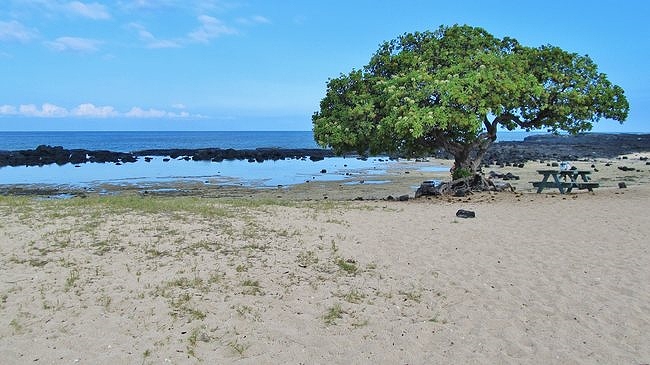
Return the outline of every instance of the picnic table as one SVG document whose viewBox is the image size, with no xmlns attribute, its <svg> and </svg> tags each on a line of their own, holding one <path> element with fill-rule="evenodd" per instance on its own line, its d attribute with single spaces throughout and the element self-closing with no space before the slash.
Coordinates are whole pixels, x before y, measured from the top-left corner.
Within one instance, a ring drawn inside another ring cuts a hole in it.
<svg viewBox="0 0 650 365">
<path fill-rule="evenodd" d="M 587 170 L 537 170 L 538 174 L 543 175 L 542 181 L 536 182 L 532 182 L 533 186 L 537 188 L 537 193 L 541 193 L 544 188 L 557 188 L 561 194 L 570 193 L 574 188 L 579 189 L 588 189 L 591 193 L 594 188 L 598 188 L 599 184 L 591 181 L 590 177 L 591 171 Z M 550 177 L 552 177 L 552 181 L 548 181 Z"/>
</svg>

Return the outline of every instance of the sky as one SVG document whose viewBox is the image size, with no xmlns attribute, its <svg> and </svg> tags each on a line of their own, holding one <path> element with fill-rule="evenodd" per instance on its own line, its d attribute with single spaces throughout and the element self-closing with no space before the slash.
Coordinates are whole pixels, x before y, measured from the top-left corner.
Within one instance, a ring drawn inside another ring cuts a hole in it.
<svg viewBox="0 0 650 365">
<path fill-rule="evenodd" d="M 464 24 L 481 27 L 498 37 L 510 36 L 526 46 L 554 45 L 579 54 L 588 54 L 611 81 L 624 89 L 631 107 L 628 119 L 622 126 L 616 121 L 602 120 L 593 127 L 595 132 L 650 132 L 650 72 L 647 67 L 650 54 L 649 0 L 635 0 L 454 1 L 422 0 L 273 0 L 0 0 L 0 131 L 111 130 L 312 130 L 311 119 L 325 93 L 327 80 L 364 66 L 381 43 L 408 32 L 434 30 L 441 25 Z"/>
</svg>

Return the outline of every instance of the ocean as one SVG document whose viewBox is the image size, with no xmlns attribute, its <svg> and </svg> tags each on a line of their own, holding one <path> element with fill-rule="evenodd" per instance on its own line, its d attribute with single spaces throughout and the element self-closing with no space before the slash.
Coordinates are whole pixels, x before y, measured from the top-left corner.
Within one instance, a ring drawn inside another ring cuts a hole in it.
<svg viewBox="0 0 650 365">
<path fill-rule="evenodd" d="M 208 185 L 233 185 L 263 187 L 278 187 L 312 181 L 346 181 L 350 183 L 368 176 L 384 174 L 391 166 L 391 161 L 384 157 L 375 157 L 363 160 L 352 157 L 334 157 L 319 161 L 291 159 L 258 163 L 243 161 L 204 162 L 178 160 L 164 161 L 162 157 L 154 157 L 149 163 L 141 159 L 134 163 L 126 163 L 122 165 L 88 163 L 80 165 L 60 165 L 4 167 L 0 168 L 0 186 L 42 186 L 93 189 L 99 186 L 114 185 L 126 185 L 148 187 L 179 181 L 196 182 Z M 264 147 L 291 148 L 318 148 L 311 131 L 265 131 L 155 132 L 0 132 L 0 150 L 14 150 L 33 149 L 40 145 L 61 146 L 67 149 L 108 150 L 119 152 L 131 152 L 140 150 L 182 148 L 186 149 L 213 148 L 253 149 Z M 531 133 L 503 132 L 498 140 L 521 140 Z M 449 167 L 440 167 L 441 172 Z"/>
<path fill-rule="evenodd" d="M 185 149 L 212 148 L 254 149 L 260 147 L 299 148 L 318 148 L 311 131 L 243 131 L 239 132 L 225 131 L 187 132 L 165 131 L 157 132 L 153 131 L 139 132 L 76 132 L 0 132 L 0 150 L 11 150 L 32 149 L 40 145 L 61 146 L 68 149 L 106 150 L 120 152 L 131 152 L 148 149 L 160 149 L 181 148 Z"/>
<path fill-rule="evenodd" d="M 214 148 L 253 149 L 261 147 L 294 148 L 318 148 L 311 131 L 179 131 L 156 131 L 100 132 L 75 131 L 71 132 L 0 132 L 0 150 L 18 150 L 33 149 L 40 145 L 61 146 L 68 149 L 106 150 L 120 152 L 130 152 L 148 149 L 159 149 L 182 148 L 192 149 L 201 148 Z M 497 141 L 513 141 L 522 140 L 533 133 L 521 132 L 499 132 Z"/>
</svg>

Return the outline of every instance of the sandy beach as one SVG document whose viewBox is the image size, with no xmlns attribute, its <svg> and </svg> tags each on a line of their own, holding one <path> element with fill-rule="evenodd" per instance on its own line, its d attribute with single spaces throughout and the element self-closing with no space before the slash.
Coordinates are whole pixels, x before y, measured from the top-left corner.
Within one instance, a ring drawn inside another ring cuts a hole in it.
<svg viewBox="0 0 650 365">
<path fill-rule="evenodd" d="M 402 162 L 383 176 L 361 177 L 351 182 L 305 183 L 291 188 L 196 191 L 190 196 L 151 196 L 128 191 L 116 196 L 53 200 L 16 196 L 0 197 L 0 357 L 2 364 L 227 364 L 472 364 L 650 364 L 650 216 L 650 175 L 645 153 L 618 159 L 573 162 L 579 169 L 597 169 L 592 178 L 602 185 L 592 193 L 581 191 L 566 195 L 549 190 L 537 195 L 529 182 L 541 179 L 535 170 L 546 167 L 546 162 L 528 162 L 524 168 L 490 166 L 483 170 L 516 174 L 515 192 L 481 193 L 462 198 L 440 197 L 387 201 L 386 196 L 410 195 L 422 180 L 448 178 L 448 174 L 422 171 L 423 164 L 451 166 L 450 161 Z M 477 218 L 463 219 L 454 215 L 459 208 L 474 211 Z M 389 182 L 372 184 L 373 179 Z"/>
</svg>

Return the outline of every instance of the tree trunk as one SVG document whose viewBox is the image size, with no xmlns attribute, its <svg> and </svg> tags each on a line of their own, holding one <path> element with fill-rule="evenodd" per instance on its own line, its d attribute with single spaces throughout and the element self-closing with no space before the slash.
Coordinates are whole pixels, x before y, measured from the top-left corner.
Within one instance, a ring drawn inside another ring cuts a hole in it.
<svg viewBox="0 0 650 365">
<path fill-rule="evenodd" d="M 473 174 L 477 174 L 480 170 L 480 166 L 482 158 L 485 153 L 484 151 L 480 156 L 472 156 L 472 150 L 473 150 L 472 146 L 466 146 L 462 149 L 453 153 L 454 157 L 454 169 L 463 169 Z"/>
<path fill-rule="evenodd" d="M 497 125 L 498 120 L 489 121 L 486 115 L 483 122 L 485 131 L 471 139 L 471 142 L 464 141 L 456 135 L 454 139 L 452 136 L 456 133 L 446 134 L 443 130 L 434 135 L 434 139 L 440 143 L 443 148 L 454 156 L 454 166 L 452 169 L 452 176 L 457 177 L 464 177 L 476 175 L 480 175 L 481 163 L 488 149 L 496 139 Z M 458 172 L 455 175 L 454 171 Z"/>
<path fill-rule="evenodd" d="M 452 181 L 443 183 L 438 186 L 431 186 L 423 184 L 416 193 L 416 197 L 424 195 L 444 195 L 465 196 L 474 191 L 481 191 L 492 190 L 501 191 L 506 189 L 515 190 L 508 183 L 507 186 L 495 186 L 493 182 L 485 178 L 481 173 L 481 166 L 482 160 L 489 148 L 496 139 L 496 122 L 488 123 L 486 118 L 486 125 L 487 132 L 482 133 L 471 143 L 464 143 L 445 141 L 443 144 L 443 148 L 454 156 L 454 166 L 452 169 Z"/>
<path fill-rule="evenodd" d="M 454 157 L 454 169 L 464 169 L 473 175 L 480 173 L 482 160 L 493 141 L 490 137 L 490 139 L 480 139 L 475 142 L 450 151 Z"/>
</svg>

